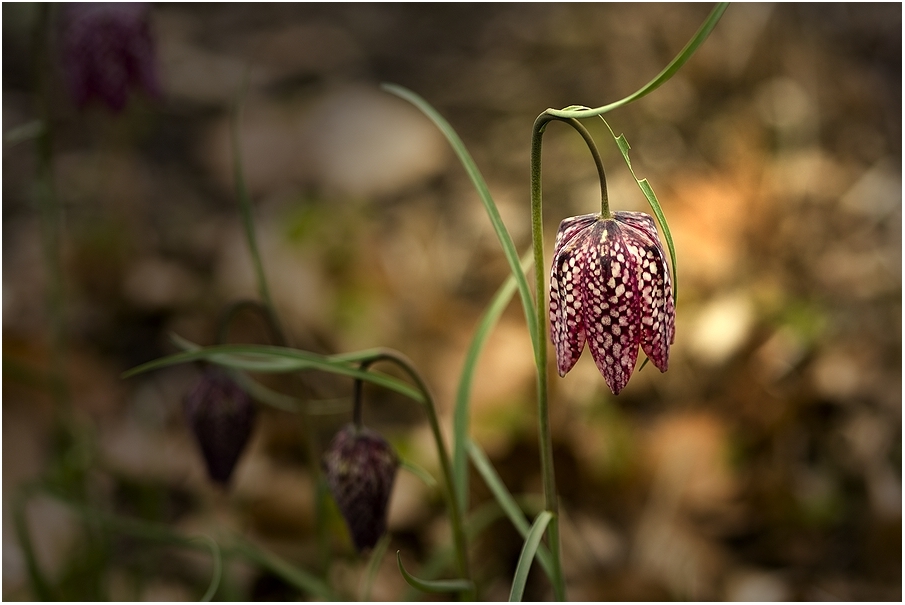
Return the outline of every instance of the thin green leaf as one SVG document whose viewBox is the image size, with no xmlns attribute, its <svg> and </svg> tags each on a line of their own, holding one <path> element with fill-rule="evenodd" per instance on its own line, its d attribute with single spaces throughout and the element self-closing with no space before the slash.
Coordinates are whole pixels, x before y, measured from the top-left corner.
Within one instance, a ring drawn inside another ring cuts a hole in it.
<svg viewBox="0 0 905 605">
<path fill-rule="evenodd" d="M 509 303 L 516 289 L 516 281 L 511 273 L 496 293 L 481 318 L 475 331 L 464 362 L 458 386 L 455 402 L 453 422 L 453 470 L 456 495 L 459 499 L 460 510 L 467 510 L 468 496 L 468 463 L 467 442 L 469 429 L 471 387 L 479 356 L 492 330 Z M 520 266 L 526 271 L 533 263 L 533 254 L 530 249 L 522 258 Z"/>
<path fill-rule="evenodd" d="M 543 511 L 538 515 L 529 532 L 522 549 L 514 576 L 509 599 L 510 602 L 521 601 L 530 569 L 539 545 L 547 526 L 554 516 L 548 511 Z"/>
<path fill-rule="evenodd" d="M 471 591 L 474 587 L 471 581 L 464 579 L 436 580 L 422 580 L 410 574 L 404 567 L 401 560 L 400 551 L 396 552 L 398 567 L 406 582 L 411 586 L 423 592 L 432 593 L 449 593 Z"/>
<path fill-rule="evenodd" d="M 194 343 L 174 332 L 170 332 L 168 335 L 173 344 L 184 351 L 196 351 L 202 349 L 201 345 Z"/>
<path fill-rule="evenodd" d="M 305 593 L 318 598 L 332 601 L 341 600 L 331 587 L 319 578 L 295 566 L 273 553 L 269 552 L 237 535 L 235 548 L 247 558 L 268 570 Z"/>
<path fill-rule="evenodd" d="M 37 138 L 44 134 L 46 130 L 45 124 L 40 120 L 33 120 L 23 124 L 12 128 L 5 133 L 4 140 L 7 146 L 11 147 L 19 143 Z"/>
<path fill-rule="evenodd" d="M 722 2 L 717 4 L 708 17 L 696 33 L 679 53 L 656 77 L 634 93 L 615 102 L 594 109 L 588 108 L 576 109 L 572 106 L 563 110 L 546 110 L 552 115 L 562 118 L 588 118 L 600 115 L 639 99 L 653 91 L 670 79 L 687 61 L 710 34 L 730 3 Z"/>
<path fill-rule="evenodd" d="M 473 440 L 468 440 L 468 452 L 475 467 L 484 480 L 494 497 L 506 514 L 510 521 L 523 538 L 527 538 L 530 529 L 528 521 L 518 504 L 505 485 L 480 447 Z M 539 556 L 541 564 L 548 576 L 552 579 L 553 573 L 552 556 L 547 548 L 542 546 Z"/>
<path fill-rule="evenodd" d="M 276 391 L 267 387 L 244 373 L 237 371 L 233 373 L 233 379 L 255 400 L 280 410 L 297 413 L 304 411 L 302 400 Z"/>
<path fill-rule="evenodd" d="M 437 486 L 437 482 L 435 478 L 423 468 L 407 460 L 400 460 L 400 468 L 405 470 L 411 473 L 417 477 L 430 488 L 434 488 Z"/>
<path fill-rule="evenodd" d="M 371 592 L 375 578 L 384 557 L 390 541 L 390 535 L 387 533 L 381 537 L 371 553 L 366 571 L 362 579 L 362 584 L 359 595 L 359 601 L 366 602 L 371 600 Z"/>
<path fill-rule="evenodd" d="M 255 400 L 281 410 L 291 412 L 303 412 L 303 400 L 272 390 L 244 373 L 235 371 L 231 377 Z M 202 347 L 186 339 L 175 333 L 169 333 L 170 338 L 173 344 L 184 351 L 200 351 Z"/>
<path fill-rule="evenodd" d="M 300 361 L 290 358 L 281 356 L 261 355 L 257 353 L 243 353 L 230 354 L 214 353 L 209 354 L 208 360 L 216 364 L 248 371 L 267 373 L 284 373 L 307 367 L 309 361 Z"/>
<path fill-rule="evenodd" d="M 212 579 L 206 592 L 200 600 L 203 602 L 208 602 L 212 600 L 220 584 L 222 577 L 222 568 L 223 568 L 221 551 L 219 546 L 213 539 L 206 535 L 201 535 L 198 539 L 205 541 L 210 548 L 213 561 L 213 572 Z"/>
<path fill-rule="evenodd" d="M 484 179 L 461 139 L 448 122 L 428 103 L 415 93 L 403 87 L 392 84 L 383 84 L 382 88 L 388 92 L 406 100 L 414 105 L 426 115 L 441 131 L 447 139 L 469 176 L 484 205 L 502 247 L 511 272 L 515 276 L 535 352 L 538 348 L 538 332 L 533 303 L 528 282 L 524 272 L 521 268 L 517 252 L 510 235 L 501 217 Z"/>
<path fill-rule="evenodd" d="M 672 271 L 672 282 L 674 303 L 677 303 L 677 263 L 674 244 L 666 219 L 659 202 L 647 179 L 639 179 L 634 172 L 629 155 L 630 146 L 623 133 L 617 136 L 606 120 L 600 115 L 601 119 L 615 140 L 632 175 L 648 202 L 666 241 L 670 256 Z"/>
<path fill-rule="evenodd" d="M 496 500 L 488 500 L 469 513 L 468 517 L 464 523 L 464 529 L 469 540 L 474 540 L 492 523 L 498 519 L 505 516 L 503 509 Z M 428 559 L 421 565 L 421 578 L 432 579 L 438 576 L 443 571 L 452 567 L 454 551 L 451 545 L 447 545 L 433 551 Z M 410 586 L 402 600 L 409 601 L 418 599 L 418 590 Z"/>
<path fill-rule="evenodd" d="M 491 499 L 483 503 L 470 512 L 464 524 L 466 534 L 469 540 L 474 540 L 495 521 L 507 515 L 496 500 Z M 444 570 L 450 568 L 453 560 L 454 551 L 450 545 L 435 550 L 421 568 L 421 577 L 428 579 L 436 577 Z M 516 497 L 523 510 L 531 510 L 536 511 L 534 514 L 543 510 L 543 498 L 535 494 Z M 408 601 L 418 599 L 418 590 L 410 586 L 402 600 Z M 545 555 L 549 558 L 549 552 L 542 543 L 538 554 L 539 558 Z M 529 526 L 525 523 L 526 533 Z"/>
<path fill-rule="evenodd" d="M 366 356 L 373 351 L 367 351 L 328 357 L 296 349 L 263 345 L 217 345 L 180 353 L 152 361 L 133 368 L 122 374 L 122 378 L 128 378 L 141 373 L 181 363 L 204 360 L 227 367 L 249 371 L 268 372 L 286 372 L 306 370 L 318 370 L 360 379 L 397 392 L 420 403 L 424 402 L 423 395 L 416 389 L 399 380 L 382 373 L 362 370 L 352 363 L 358 359 Z"/>
<path fill-rule="evenodd" d="M 529 524 L 513 498 L 481 448 L 474 441 L 468 440 L 468 452 L 475 467 L 484 480 L 493 495 L 520 534 L 526 535 L 529 528 Z"/>
<path fill-rule="evenodd" d="M 90 523 L 99 523 L 113 531 L 125 533 L 147 540 L 172 544 L 194 549 L 205 548 L 198 544 L 198 539 L 180 534 L 167 525 L 110 514 L 70 500 L 63 494 L 53 490 L 45 490 L 47 494 L 67 505 L 71 510 Z M 231 556 L 238 554 L 268 570 L 309 595 L 326 600 L 341 600 L 331 587 L 320 579 L 289 563 L 280 557 L 253 544 L 240 535 L 234 535 L 232 542 L 233 546 L 227 549 L 227 554 Z"/>
<path fill-rule="evenodd" d="M 630 147 L 627 140 L 624 135 L 625 134 L 620 134 L 616 139 L 617 146 L 625 157 L 628 158 L 628 154 Z M 630 167 L 630 160 L 625 160 L 628 162 Z"/>
</svg>

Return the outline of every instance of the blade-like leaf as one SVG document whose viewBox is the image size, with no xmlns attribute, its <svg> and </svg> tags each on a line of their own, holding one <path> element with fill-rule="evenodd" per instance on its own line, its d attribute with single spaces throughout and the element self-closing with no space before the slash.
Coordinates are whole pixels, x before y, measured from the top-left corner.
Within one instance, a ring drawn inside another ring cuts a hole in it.
<svg viewBox="0 0 905 605">
<path fill-rule="evenodd" d="M 468 440 L 468 452 L 475 467 L 484 480 L 494 497 L 506 514 L 510 521 L 523 538 L 527 537 L 530 529 L 529 524 L 524 514 L 482 450 L 474 441 Z M 552 579 L 553 570 L 552 558 L 548 549 L 542 546 L 539 555 L 541 564 L 548 576 Z"/>
<path fill-rule="evenodd" d="M 122 378 L 128 378 L 141 373 L 181 363 L 196 361 L 205 361 L 241 370 L 276 373 L 306 370 L 319 370 L 355 378 L 390 389 L 421 403 L 425 402 L 423 395 L 416 389 L 399 380 L 379 372 L 361 370 L 352 363 L 373 353 L 373 350 L 329 357 L 296 349 L 263 345 L 217 345 L 180 353 L 152 361 L 133 368 L 122 374 Z"/>
<path fill-rule="evenodd" d="M 255 353 L 237 353 L 227 354 L 211 353 L 208 357 L 209 361 L 216 364 L 253 372 L 278 373 L 284 373 L 307 367 L 312 362 L 308 360 L 300 362 L 290 358 L 280 356 L 262 355 Z"/>
<path fill-rule="evenodd" d="M 304 403 L 300 399 L 280 393 L 264 385 L 242 372 L 237 371 L 233 373 L 233 379 L 255 400 L 281 410 L 291 412 L 302 412 Z"/>
<path fill-rule="evenodd" d="M 687 61 L 710 34 L 730 3 L 722 2 L 717 4 L 697 32 L 673 60 L 652 80 L 635 92 L 617 101 L 597 108 L 585 108 L 577 109 L 573 106 L 562 110 L 546 110 L 552 115 L 562 118 L 588 118 L 601 115 L 619 107 L 626 105 L 648 94 L 670 79 Z"/>
<path fill-rule="evenodd" d="M 169 525 L 111 514 L 71 500 L 65 495 L 55 490 L 45 489 L 44 493 L 60 501 L 76 514 L 90 523 L 101 525 L 111 531 L 130 535 L 144 540 L 177 545 L 183 547 L 197 549 L 207 547 L 199 545 L 197 537 L 186 536 L 177 532 Z M 238 554 L 266 569 L 307 594 L 322 600 L 340 600 L 338 596 L 329 585 L 319 578 L 252 543 L 237 533 L 230 541 L 232 545 L 224 549 L 228 557 Z"/>
<path fill-rule="evenodd" d="M 390 534 L 386 533 L 379 539 L 370 556 L 366 571 L 362 579 L 362 584 L 359 593 L 359 601 L 366 602 L 371 600 L 371 590 L 378 571 L 382 562 L 390 541 Z"/>
<path fill-rule="evenodd" d="M 8 130 L 3 137 L 5 143 L 9 148 L 21 142 L 35 139 L 43 135 L 46 131 L 46 125 L 40 120 L 33 120 L 21 125 Z"/>
<path fill-rule="evenodd" d="M 504 516 L 504 512 L 498 503 L 493 500 L 488 500 L 469 513 L 469 517 L 465 520 L 464 527 L 469 540 L 475 540 L 491 523 Z M 453 564 L 454 551 L 451 545 L 446 545 L 433 551 L 421 567 L 421 576 L 428 579 L 436 577 Z M 410 586 L 402 600 L 409 601 L 418 599 L 418 589 Z"/>
<path fill-rule="evenodd" d="M 213 572 L 212 579 L 206 592 L 199 601 L 203 602 L 208 602 L 212 600 L 219 586 L 222 576 L 222 554 L 219 546 L 213 539 L 206 535 L 198 537 L 209 545 L 211 551 L 213 562 Z"/>
<path fill-rule="evenodd" d="M 435 580 L 422 580 L 410 574 L 404 567 L 401 560 L 400 551 L 397 551 L 397 562 L 399 569 L 405 580 L 409 585 L 423 592 L 432 593 L 439 593 L 462 592 L 473 590 L 473 583 L 465 579 Z"/>
<path fill-rule="evenodd" d="M 286 560 L 271 552 L 265 550 L 242 537 L 236 536 L 236 548 L 248 559 L 260 565 L 290 584 L 311 595 L 321 599 L 330 600 L 340 600 L 338 596 L 329 585 L 319 578 L 301 568 L 291 564 Z"/>
<path fill-rule="evenodd" d="M 521 601 L 531 565 L 541 540 L 546 529 L 553 516 L 549 511 L 543 511 L 537 517 L 526 537 L 514 576 L 509 600 L 510 602 Z"/>
<path fill-rule="evenodd" d="M 465 531 L 470 541 L 478 538 L 482 532 L 494 522 L 506 515 L 499 503 L 492 499 L 483 503 L 470 512 L 465 522 Z M 437 576 L 444 570 L 449 568 L 453 561 L 454 552 L 451 546 L 447 545 L 434 551 L 422 565 L 420 575 L 424 578 L 433 578 Z M 526 509 L 530 508 L 539 512 L 543 509 L 542 497 L 538 497 L 536 493 L 519 497 L 517 501 L 541 500 L 533 503 L 537 506 L 528 505 L 522 507 Z M 409 601 L 418 599 L 418 590 L 410 586 L 401 600 Z M 542 557 L 546 553 L 549 558 L 549 552 L 543 544 L 539 548 L 538 557 Z M 529 526 L 525 523 L 526 533 Z"/>
<path fill-rule="evenodd" d="M 516 289 L 516 280 L 511 273 L 496 293 L 481 318 L 472 338 L 461 373 L 456 396 L 453 421 L 453 470 L 456 495 L 459 499 L 460 510 L 467 510 L 468 496 L 468 461 L 467 444 L 469 429 L 471 387 L 479 356 L 493 328 L 510 301 Z M 521 263 L 523 270 L 527 270 L 533 262 L 533 254 L 530 249 L 522 258 Z"/>
<path fill-rule="evenodd" d="M 173 332 L 169 332 L 169 338 L 173 344 L 184 351 L 196 351 L 202 349 L 201 345 L 196 344 Z"/>
<path fill-rule="evenodd" d="M 677 263 L 674 244 L 666 219 L 659 202 L 647 179 L 639 179 L 634 172 L 629 155 L 630 146 L 623 133 L 617 136 L 606 120 L 600 115 L 601 119 L 615 140 L 632 175 L 648 202 L 666 241 L 670 256 L 672 271 L 672 283 L 674 303 L 677 303 Z"/>
<path fill-rule="evenodd" d="M 474 441 L 468 440 L 468 452 L 474 465 L 495 498 L 507 515 L 515 527 L 523 536 L 527 534 L 529 527 L 527 520 L 503 482 L 480 447 Z"/>
<path fill-rule="evenodd" d="M 538 332 L 534 308 L 527 279 L 521 267 L 516 249 L 484 179 L 461 139 L 449 123 L 425 100 L 410 90 L 394 84 L 382 84 L 383 89 L 410 102 L 425 114 L 441 131 L 447 139 L 468 174 L 484 205 L 503 250 L 512 274 L 515 278 L 522 302 L 535 353 L 538 347 L 538 338 L 542 337 Z"/>
<path fill-rule="evenodd" d="M 279 409 L 286 411 L 301 411 L 302 401 L 296 398 L 272 390 L 247 375 L 237 371 L 233 377 L 253 398 Z M 200 351 L 203 347 L 175 333 L 171 332 L 169 336 L 172 343 L 184 351 Z"/>
<path fill-rule="evenodd" d="M 436 479 L 424 468 L 410 461 L 401 458 L 400 463 L 400 469 L 406 470 L 414 475 L 430 488 L 434 488 L 438 485 Z"/>
</svg>

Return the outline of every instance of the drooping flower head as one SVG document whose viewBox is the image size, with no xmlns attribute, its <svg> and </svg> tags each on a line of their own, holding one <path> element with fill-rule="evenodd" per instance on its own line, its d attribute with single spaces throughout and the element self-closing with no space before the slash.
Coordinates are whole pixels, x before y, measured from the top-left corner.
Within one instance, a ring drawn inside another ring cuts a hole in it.
<svg viewBox="0 0 905 605">
<path fill-rule="evenodd" d="M 141 89 L 150 96 L 159 96 L 159 87 L 156 72 L 154 46 L 148 17 L 149 6 L 141 3 L 73 3 L 62 8 L 61 51 L 64 71 L 71 96 L 77 106 L 82 107 L 96 96 L 115 112 L 124 108 L 131 88 Z"/>
<path fill-rule="evenodd" d="M 210 478 L 223 485 L 227 484 L 252 432 L 257 409 L 248 394 L 221 369 L 211 367 L 206 369 L 200 380 L 184 399 L 185 414 L 202 452 Z"/>
<path fill-rule="evenodd" d="M 389 499 L 399 463 L 397 456 L 390 446 L 378 433 L 366 428 L 348 424 L 337 433 L 323 456 L 322 463 L 328 486 L 346 522 L 357 550 L 361 552 L 374 547 L 387 528 L 387 512 Z"/>
<path fill-rule="evenodd" d="M 675 310 L 667 261 L 652 218 L 647 214 L 635 212 L 615 212 L 610 219 L 597 213 L 567 218 L 560 225 L 555 243 L 551 275 L 550 304 L 551 335 L 555 348 L 559 373 L 562 377 L 573 367 L 587 343 L 596 364 L 612 392 L 617 395 L 627 384 L 636 364 L 639 345 L 653 364 L 662 372 L 667 371 L 670 345 L 674 342 Z"/>
</svg>

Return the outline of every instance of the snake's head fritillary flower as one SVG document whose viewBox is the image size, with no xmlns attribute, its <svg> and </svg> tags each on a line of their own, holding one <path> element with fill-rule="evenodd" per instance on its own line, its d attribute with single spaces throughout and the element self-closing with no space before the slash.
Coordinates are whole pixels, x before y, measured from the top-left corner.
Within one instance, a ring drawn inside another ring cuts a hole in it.
<svg viewBox="0 0 905 605">
<path fill-rule="evenodd" d="M 627 384 L 636 364 L 639 345 L 653 364 L 662 372 L 667 371 L 670 346 L 674 340 L 675 310 L 667 261 L 652 218 L 647 214 L 635 212 L 614 212 L 611 218 L 603 218 L 599 213 L 568 218 L 562 221 L 555 243 L 551 276 L 550 313 L 552 339 L 555 346 L 559 375 L 564 376 L 572 368 L 581 354 L 586 341 L 598 368 L 612 392 L 617 395 Z"/>
<path fill-rule="evenodd" d="M 141 3 L 74 3 L 63 7 L 62 16 L 61 48 L 64 71 L 71 96 L 77 106 L 83 107 L 95 96 L 117 113 L 125 107 L 130 89 L 139 89 L 151 96 L 159 96 L 159 88 L 156 71 L 154 46 L 149 23 L 149 6 Z"/>
<path fill-rule="evenodd" d="M 240 456 L 250 438 L 256 413 L 256 407 L 247 393 L 222 370 L 212 367 L 206 369 L 200 380 L 184 399 L 184 411 L 202 452 L 210 478 L 223 485 L 227 485 Z"/>
<path fill-rule="evenodd" d="M 328 486 L 346 522 L 356 548 L 360 552 L 373 548 L 387 529 L 387 508 L 399 462 L 391 446 L 377 433 L 369 429 L 349 424 L 337 433 L 323 456 L 322 464 Z"/>
</svg>

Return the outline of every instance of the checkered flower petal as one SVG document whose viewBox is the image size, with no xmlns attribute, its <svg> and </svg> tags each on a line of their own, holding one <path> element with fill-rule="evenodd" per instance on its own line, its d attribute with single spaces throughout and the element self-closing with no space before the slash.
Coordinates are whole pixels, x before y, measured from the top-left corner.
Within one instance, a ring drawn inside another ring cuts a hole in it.
<svg viewBox="0 0 905 605">
<path fill-rule="evenodd" d="M 671 283 L 665 256 L 651 216 L 642 213 L 618 212 L 606 220 L 601 215 L 585 215 L 564 220 L 557 236 L 551 273 L 550 315 L 552 340 L 555 346 L 559 373 L 562 377 L 574 366 L 586 342 L 598 368 L 612 392 L 617 395 L 627 384 L 637 362 L 639 345 L 659 370 L 666 371 L 670 346 L 674 339 L 674 311 Z"/>
<path fill-rule="evenodd" d="M 638 264 L 638 279 L 642 306 L 651 311 L 642 318 L 641 348 L 655 366 L 662 372 L 667 371 L 670 345 L 674 342 L 675 330 L 675 313 L 671 280 L 664 251 L 660 243 L 652 217 L 644 213 L 628 212 L 616 212 L 614 218 L 624 225 L 626 229 L 634 229 L 636 237 L 631 239 L 635 253 L 640 260 Z"/>
<path fill-rule="evenodd" d="M 585 326 L 589 348 L 597 366 L 611 390 L 617 394 L 625 387 L 633 371 L 637 359 L 640 330 L 641 311 L 638 303 L 636 261 L 631 253 L 618 223 L 612 220 L 599 222 L 593 226 L 593 234 L 587 241 L 585 272 L 583 276 L 583 290 L 585 305 Z"/>
<path fill-rule="evenodd" d="M 581 259 L 579 255 L 583 243 L 589 234 L 587 228 L 596 222 L 596 214 L 565 219 L 561 224 L 554 248 L 554 260 L 552 270 L 550 302 L 550 316 L 552 328 L 552 337 L 556 350 L 559 374 L 563 376 L 572 368 L 580 356 L 585 344 L 585 335 L 582 302 L 583 298 L 579 286 L 580 265 Z"/>
</svg>

